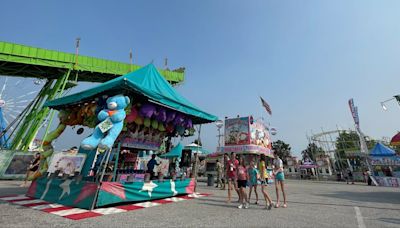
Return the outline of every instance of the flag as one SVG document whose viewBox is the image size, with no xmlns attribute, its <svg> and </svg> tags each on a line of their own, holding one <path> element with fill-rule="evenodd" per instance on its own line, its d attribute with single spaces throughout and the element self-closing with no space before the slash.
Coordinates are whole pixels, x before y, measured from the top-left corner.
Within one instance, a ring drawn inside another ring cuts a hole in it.
<svg viewBox="0 0 400 228">
<path fill-rule="evenodd" d="M 270 107 L 268 103 L 261 97 L 260 97 L 262 105 L 271 116 L 272 114 L 272 112 Z"/>
</svg>

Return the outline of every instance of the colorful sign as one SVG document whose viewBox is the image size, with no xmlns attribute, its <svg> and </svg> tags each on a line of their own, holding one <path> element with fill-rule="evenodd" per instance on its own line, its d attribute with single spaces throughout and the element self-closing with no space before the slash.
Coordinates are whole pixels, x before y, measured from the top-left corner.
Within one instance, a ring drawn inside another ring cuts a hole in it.
<svg viewBox="0 0 400 228">
<path fill-rule="evenodd" d="M 359 126 L 359 122 L 358 109 L 354 104 L 353 98 L 352 98 L 347 102 L 349 103 L 349 107 L 352 114 L 353 119 L 354 121 L 358 128 Z"/>
<path fill-rule="evenodd" d="M 250 134 L 249 121 L 249 117 L 239 117 L 241 118 L 226 119 L 225 122 L 225 144 L 226 146 L 233 145 L 243 145 L 250 144 Z"/>
<path fill-rule="evenodd" d="M 369 157 L 369 162 L 370 160 L 371 165 L 378 166 L 400 166 L 400 156 L 381 157 L 371 157 L 373 156 Z"/>
<path fill-rule="evenodd" d="M 26 152 L 9 150 L 0 150 L 0 179 L 21 179 L 25 178 L 27 170 L 28 166 L 29 168 L 30 163 L 34 158 L 34 153 L 30 152 Z"/>
<path fill-rule="evenodd" d="M 270 149 L 272 149 L 271 139 L 268 131 L 264 124 L 261 122 L 256 121 L 251 124 L 250 125 L 250 136 L 251 134 L 250 140 L 250 144 L 251 144 L 264 147 Z"/>
<path fill-rule="evenodd" d="M 158 151 L 162 143 L 162 140 L 158 140 L 154 141 L 149 138 L 147 140 L 143 140 L 140 138 L 125 138 L 124 140 L 123 138 L 122 145 L 123 147 L 134 148 L 142 149 L 147 150 L 151 150 Z"/>
<path fill-rule="evenodd" d="M 157 161 L 159 165 L 158 165 L 155 167 L 156 171 L 156 173 L 160 173 L 164 176 L 167 176 L 168 175 L 169 167 L 169 159 L 164 159 L 158 158 Z"/>
<path fill-rule="evenodd" d="M 272 154 L 270 149 L 261 146 L 253 145 L 239 145 L 235 146 L 231 146 L 217 147 L 217 152 L 222 153 L 228 153 L 233 152 L 237 153 L 241 152 L 245 153 L 264 154 L 267 156 L 271 156 L 272 158 Z"/>
<path fill-rule="evenodd" d="M 379 177 L 375 176 L 376 181 L 378 182 L 379 186 L 392 187 L 400 187 L 400 178 L 392 177 Z"/>
<path fill-rule="evenodd" d="M 65 152 L 55 153 L 51 160 L 51 162 L 48 169 L 48 173 L 54 173 L 59 170 L 59 175 L 67 174 L 68 175 L 73 175 L 77 172 L 80 173 L 82 169 L 84 162 L 86 158 L 86 154 L 80 154 L 82 153 L 75 154 L 67 153 Z"/>
</svg>

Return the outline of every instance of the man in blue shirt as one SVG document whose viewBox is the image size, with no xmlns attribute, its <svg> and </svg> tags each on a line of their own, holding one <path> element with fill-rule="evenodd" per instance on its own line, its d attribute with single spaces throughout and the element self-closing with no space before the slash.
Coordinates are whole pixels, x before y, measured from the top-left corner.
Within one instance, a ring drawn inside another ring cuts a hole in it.
<svg viewBox="0 0 400 228">
<path fill-rule="evenodd" d="M 156 159 L 156 155 L 154 154 L 153 153 L 152 157 L 147 164 L 147 172 L 150 173 L 150 180 L 154 179 L 155 174 L 154 169 L 155 166 L 158 165 L 159 165 L 156 160 L 155 157 Z"/>
</svg>

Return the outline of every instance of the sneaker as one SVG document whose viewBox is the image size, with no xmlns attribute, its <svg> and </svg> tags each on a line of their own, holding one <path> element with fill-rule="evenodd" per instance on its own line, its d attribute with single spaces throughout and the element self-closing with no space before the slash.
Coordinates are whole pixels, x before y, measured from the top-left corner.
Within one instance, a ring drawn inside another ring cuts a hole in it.
<svg viewBox="0 0 400 228">
<path fill-rule="evenodd" d="M 273 203 L 270 203 L 267 208 L 267 210 L 271 210 L 273 206 Z"/>
<path fill-rule="evenodd" d="M 258 201 L 255 201 L 255 205 L 258 205 L 259 204 Z"/>
<path fill-rule="evenodd" d="M 246 203 L 244 207 L 246 209 L 250 208 L 249 207 L 249 203 Z"/>
<path fill-rule="evenodd" d="M 243 204 L 241 204 L 237 207 L 240 209 L 244 208 L 243 207 Z"/>
<path fill-rule="evenodd" d="M 287 204 L 283 204 L 282 208 L 283 206 L 283 208 L 287 208 Z"/>
</svg>

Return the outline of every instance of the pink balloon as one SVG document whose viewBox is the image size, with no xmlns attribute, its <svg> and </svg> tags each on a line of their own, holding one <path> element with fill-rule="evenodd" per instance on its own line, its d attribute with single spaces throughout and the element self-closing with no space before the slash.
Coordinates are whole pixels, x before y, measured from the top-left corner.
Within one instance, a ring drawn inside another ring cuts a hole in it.
<svg viewBox="0 0 400 228">
<path fill-rule="evenodd" d="M 133 122 L 137 117 L 138 114 L 136 109 L 133 107 L 132 108 L 130 114 L 126 116 L 126 121 L 129 123 Z"/>
</svg>

